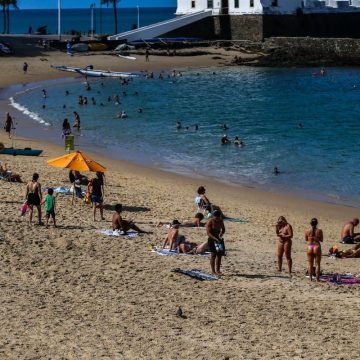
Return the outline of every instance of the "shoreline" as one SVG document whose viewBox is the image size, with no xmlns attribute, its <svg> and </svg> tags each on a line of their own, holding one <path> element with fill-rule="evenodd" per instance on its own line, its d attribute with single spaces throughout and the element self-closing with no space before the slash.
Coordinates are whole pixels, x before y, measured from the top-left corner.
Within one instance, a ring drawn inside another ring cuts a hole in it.
<svg viewBox="0 0 360 360">
<path fill-rule="evenodd" d="M 53 84 L 66 83 L 70 84 L 82 81 L 83 76 L 69 76 L 52 79 L 45 79 L 25 84 L 13 84 L 0 90 L 0 108 L 5 107 L 17 112 L 20 116 L 15 118 L 24 118 L 30 120 L 31 124 L 26 119 L 23 123 L 23 128 L 19 133 L 19 135 L 35 143 L 39 141 L 49 142 L 49 135 L 52 142 L 61 147 L 61 139 L 52 127 L 45 128 L 43 123 L 41 123 L 22 111 L 10 104 L 3 104 L 16 94 L 21 92 L 25 92 L 36 88 L 47 87 Z M 331 205 L 342 206 L 354 209 L 359 209 L 359 205 L 352 203 L 341 197 L 336 198 L 324 193 L 312 192 L 306 189 L 298 189 L 292 188 L 290 183 L 283 191 L 275 187 L 263 186 L 256 184 L 234 182 L 220 178 L 215 178 L 212 180 L 222 186 L 230 185 L 242 189 L 253 189 L 264 194 L 269 193 L 276 195 L 286 194 L 286 197 L 313 201 Z M 177 170 L 158 163 L 151 163 L 145 160 L 141 162 L 138 157 L 131 159 L 117 155 L 112 155 L 107 148 L 98 150 L 91 145 L 85 144 L 81 146 L 86 151 L 116 161 L 125 161 L 129 163 L 149 169 L 159 170 L 164 172 L 187 177 L 193 180 L 205 181 L 209 175 L 191 172 L 181 173 L 181 169 Z M 28 130 L 32 131 L 32 134 L 26 135 Z"/>
</svg>

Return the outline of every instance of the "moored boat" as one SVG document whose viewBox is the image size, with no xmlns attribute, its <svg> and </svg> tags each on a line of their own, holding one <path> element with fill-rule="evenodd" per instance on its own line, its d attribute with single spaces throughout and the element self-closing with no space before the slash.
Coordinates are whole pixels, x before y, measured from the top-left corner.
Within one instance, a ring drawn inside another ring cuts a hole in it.
<svg viewBox="0 0 360 360">
<path fill-rule="evenodd" d="M 95 77 L 117 77 L 121 78 L 132 77 L 139 77 L 140 75 L 136 73 L 122 72 L 117 72 L 102 70 L 79 69 L 78 69 L 76 71 L 81 74 L 83 75 Z"/>
<path fill-rule="evenodd" d="M 10 155 L 14 155 L 14 156 L 18 155 L 27 156 L 38 156 L 44 151 L 39 149 L 23 148 L 15 148 L 11 147 L 9 148 L 5 148 L 1 150 L 0 149 L 0 154 Z"/>
</svg>

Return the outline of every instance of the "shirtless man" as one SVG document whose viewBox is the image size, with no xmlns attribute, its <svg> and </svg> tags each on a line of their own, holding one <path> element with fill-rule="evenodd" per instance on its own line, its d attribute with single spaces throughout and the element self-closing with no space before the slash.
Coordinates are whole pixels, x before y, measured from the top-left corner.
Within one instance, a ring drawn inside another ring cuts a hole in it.
<svg viewBox="0 0 360 360">
<path fill-rule="evenodd" d="M 353 220 L 345 224 L 341 232 L 341 240 L 343 243 L 352 244 L 356 242 L 360 241 L 360 233 L 354 233 L 354 228 L 359 224 L 359 220 L 358 218 L 354 218 Z"/>
<path fill-rule="evenodd" d="M 143 233 L 148 234 L 149 232 L 144 231 L 139 228 L 131 221 L 124 220 L 121 215 L 122 209 L 122 204 L 118 204 L 116 205 L 115 206 L 115 213 L 113 214 L 112 221 L 112 225 L 113 231 L 118 230 L 125 232 L 125 233 L 131 229 L 135 230 L 139 233 Z"/>
<path fill-rule="evenodd" d="M 213 213 L 213 217 L 206 224 L 206 229 L 208 237 L 208 248 L 211 253 L 210 264 L 212 273 L 215 275 L 222 275 L 220 270 L 221 264 L 221 259 L 224 254 L 225 256 L 225 248 L 222 236 L 225 232 L 225 228 L 224 223 L 222 219 L 222 212 L 216 209 Z"/>
<path fill-rule="evenodd" d="M 163 246 L 163 250 L 168 244 L 170 250 L 174 250 L 177 245 L 178 245 L 177 242 L 181 239 L 183 238 L 185 241 L 185 237 L 182 236 L 180 239 L 179 232 L 180 223 L 177 219 L 173 220 L 170 226 L 170 228 L 166 237 Z"/>
</svg>

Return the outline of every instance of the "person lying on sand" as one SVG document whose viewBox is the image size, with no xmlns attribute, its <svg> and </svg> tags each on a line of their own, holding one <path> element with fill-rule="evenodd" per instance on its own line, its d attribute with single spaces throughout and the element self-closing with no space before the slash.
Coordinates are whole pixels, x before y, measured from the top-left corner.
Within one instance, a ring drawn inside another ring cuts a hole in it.
<svg viewBox="0 0 360 360">
<path fill-rule="evenodd" d="M 189 242 L 185 239 L 185 237 L 180 236 L 176 242 L 177 246 L 177 249 L 178 253 L 191 254 L 203 254 L 207 251 L 208 247 L 208 241 L 205 242 L 199 245 L 195 243 Z"/>
<path fill-rule="evenodd" d="M 329 251 L 329 255 L 335 255 L 336 257 L 343 258 L 360 258 L 360 242 L 350 249 L 343 251 L 339 251 L 336 246 L 336 245 L 332 247 Z"/>
<path fill-rule="evenodd" d="M 352 244 L 356 242 L 360 241 L 360 233 L 354 233 L 354 229 L 359 223 L 359 218 L 355 218 L 351 221 L 350 221 L 343 226 L 341 233 L 341 239 L 343 243 Z"/>
<path fill-rule="evenodd" d="M 205 225 L 205 224 L 201 222 L 204 218 L 204 215 L 201 213 L 197 213 L 192 220 L 185 222 L 179 223 L 179 226 L 182 227 L 204 227 Z M 161 221 L 156 224 L 157 227 L 169 224 L 169 222 L 163 222 Z M 171 224 L 170 225 L 171 227 Z"/>
<path fill-rule="evenodd" d="M 143 230 L 142 230 L 138 227 L 137 227 L 133 221 L 128 221 L 123 219 L 121 215 L 122 209 L 122 204 L 116 204 L 115 207 L 115 213 L 113 214 L 112 221 L 112 225 L 113 231 L 118 230 L 122 231 L 125 233 L 131 229 L 136 231 L 139 233 L 143 233 L 147 234 L 150 233 Z"/>
</svg>

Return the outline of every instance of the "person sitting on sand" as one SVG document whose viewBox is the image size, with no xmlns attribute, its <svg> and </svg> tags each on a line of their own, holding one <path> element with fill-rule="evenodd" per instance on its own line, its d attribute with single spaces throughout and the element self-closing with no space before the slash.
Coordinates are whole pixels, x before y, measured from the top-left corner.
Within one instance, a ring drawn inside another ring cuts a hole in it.
<svg viewBox="0 0 360 360">
<path fill-rule="evenodd" d="M 115 207 L 115 213 L 113 214 L 112 221 L 112 225 L 113 231 L 122 231 L 125 233 L 131 229 L 136 231 L 139 233 L 145 233 L 145 234 L 149 233 L 137 227 L 133 221 L 128 221 L 123 219 L 121 215 L 122 211 L 122 204 L 116 204 Z"/>
<path fill-rule="evenodd" d="M 343 226 L 341 233 L 341 240 L 343 243 L 350 244 L 360 241 L 360 233 L 354 233 L 354 229 L 359 223 L 359 219 L 355 218 L 351 221 L 350 221 Z"/>
<path fill-rule="evenodd" d="M 358 244 L 357 244 L 353 247 L 344 251 L 339 251 L 336 246 L 336 245 L 331 248 L 329 252 L 329 255 L 335 255 L 336 257 L 343 258 L 360 258 L 360 243 Z"/>
<path fill-rule="evenodd" d="M 1 162 L 0 163 L 0 176 L 1 176 L 6 180 L 10 182 L 18 182 L 22 183 L 22 180 L 20 174 L 14 172 L 9 169 L 6 163 L 5 162 L 3 166 Z"/>
<path fill-rule="evenodd" d="M 220 270 L 221 266 L 221 260 L 223 255 L 225 255 L 225 246 L 222 237 L 225 232 L 225 228 L 224 223 L 222 219 L 221 213 L 219 210 L 215 210 L 213 214 L 215 216 L 209 220 L 206 225 L 206 229 L 208 237 L 208 248 L 211 253 L 210 263 L 212 274 L 217 275 L 222 275 Z"/>
<path fill-rule="evenodd" d="M 276 234 L 279 238 L 278 247 L 278 271 L 281 272 L 282 270 L 282 266 L 283 254 L 285 253 L 288 265 L 288 270 L 291 277 L 292 265 L 291 251 L 293 232 L 291 225 L 287 223 L 286 217 L 280 216 L 277 222 L 276 227 Z"/>
<path fill-rule="evenodd" d="M 185 237 L 180 236 L 178 241 L 177 242 L 177 249 L 178 253 L 191 254 L 203 254 L 207 251 L 208 247 L 208 241 L 205 242 L 199 245 L 195 243 L 193 243 L 186 241 Z"/>
<path fill-rule="evenodd" d="M 205 194 L 206 190 L 204 187 L 205 186 L 200 186 L 197 191 L 197 192 L 199 196 L 195 198 L 195 200 L 197 203 L 199 207 L 199 209 L 203 209 L 209 212 L 209 213 L 213 213 L 215 210 L 219 210 L 221 213 L 223 217 L 224 215 L 221 209 L 216 205 L 211 203 L 210 201 Z"/>
<path fill-rule="evenodd" d="M 316 263 L 316 281 L 320 281 L 320 266 L 322 253 L 321 252 L 321 247 L 320 243 L 323 242 L 323 234 L 322 230 L 317 228 L 318 222 L 317 218 L 313 218 L 310 223 L 312 228 L 305 230 L 305 238 L 308 247 L 307 251 L 308 263 L 308 272 L 310 281 L 312 282 L 314 259 Z"/>
<path fill-rule="evenodd" d="M 176 242 L 179 241 L 180 237 L 183 237 L 185 240 L 185 237 L 181 235 L 179 235 L 179 231 L 180 223 L 178 220 L 174 219 L 171 224 L 170 228 L 163 244 L 163 248 L 164 250 L 167 246 L 170 250 L 174 250 L 176 247 Z"/>
</svg>

